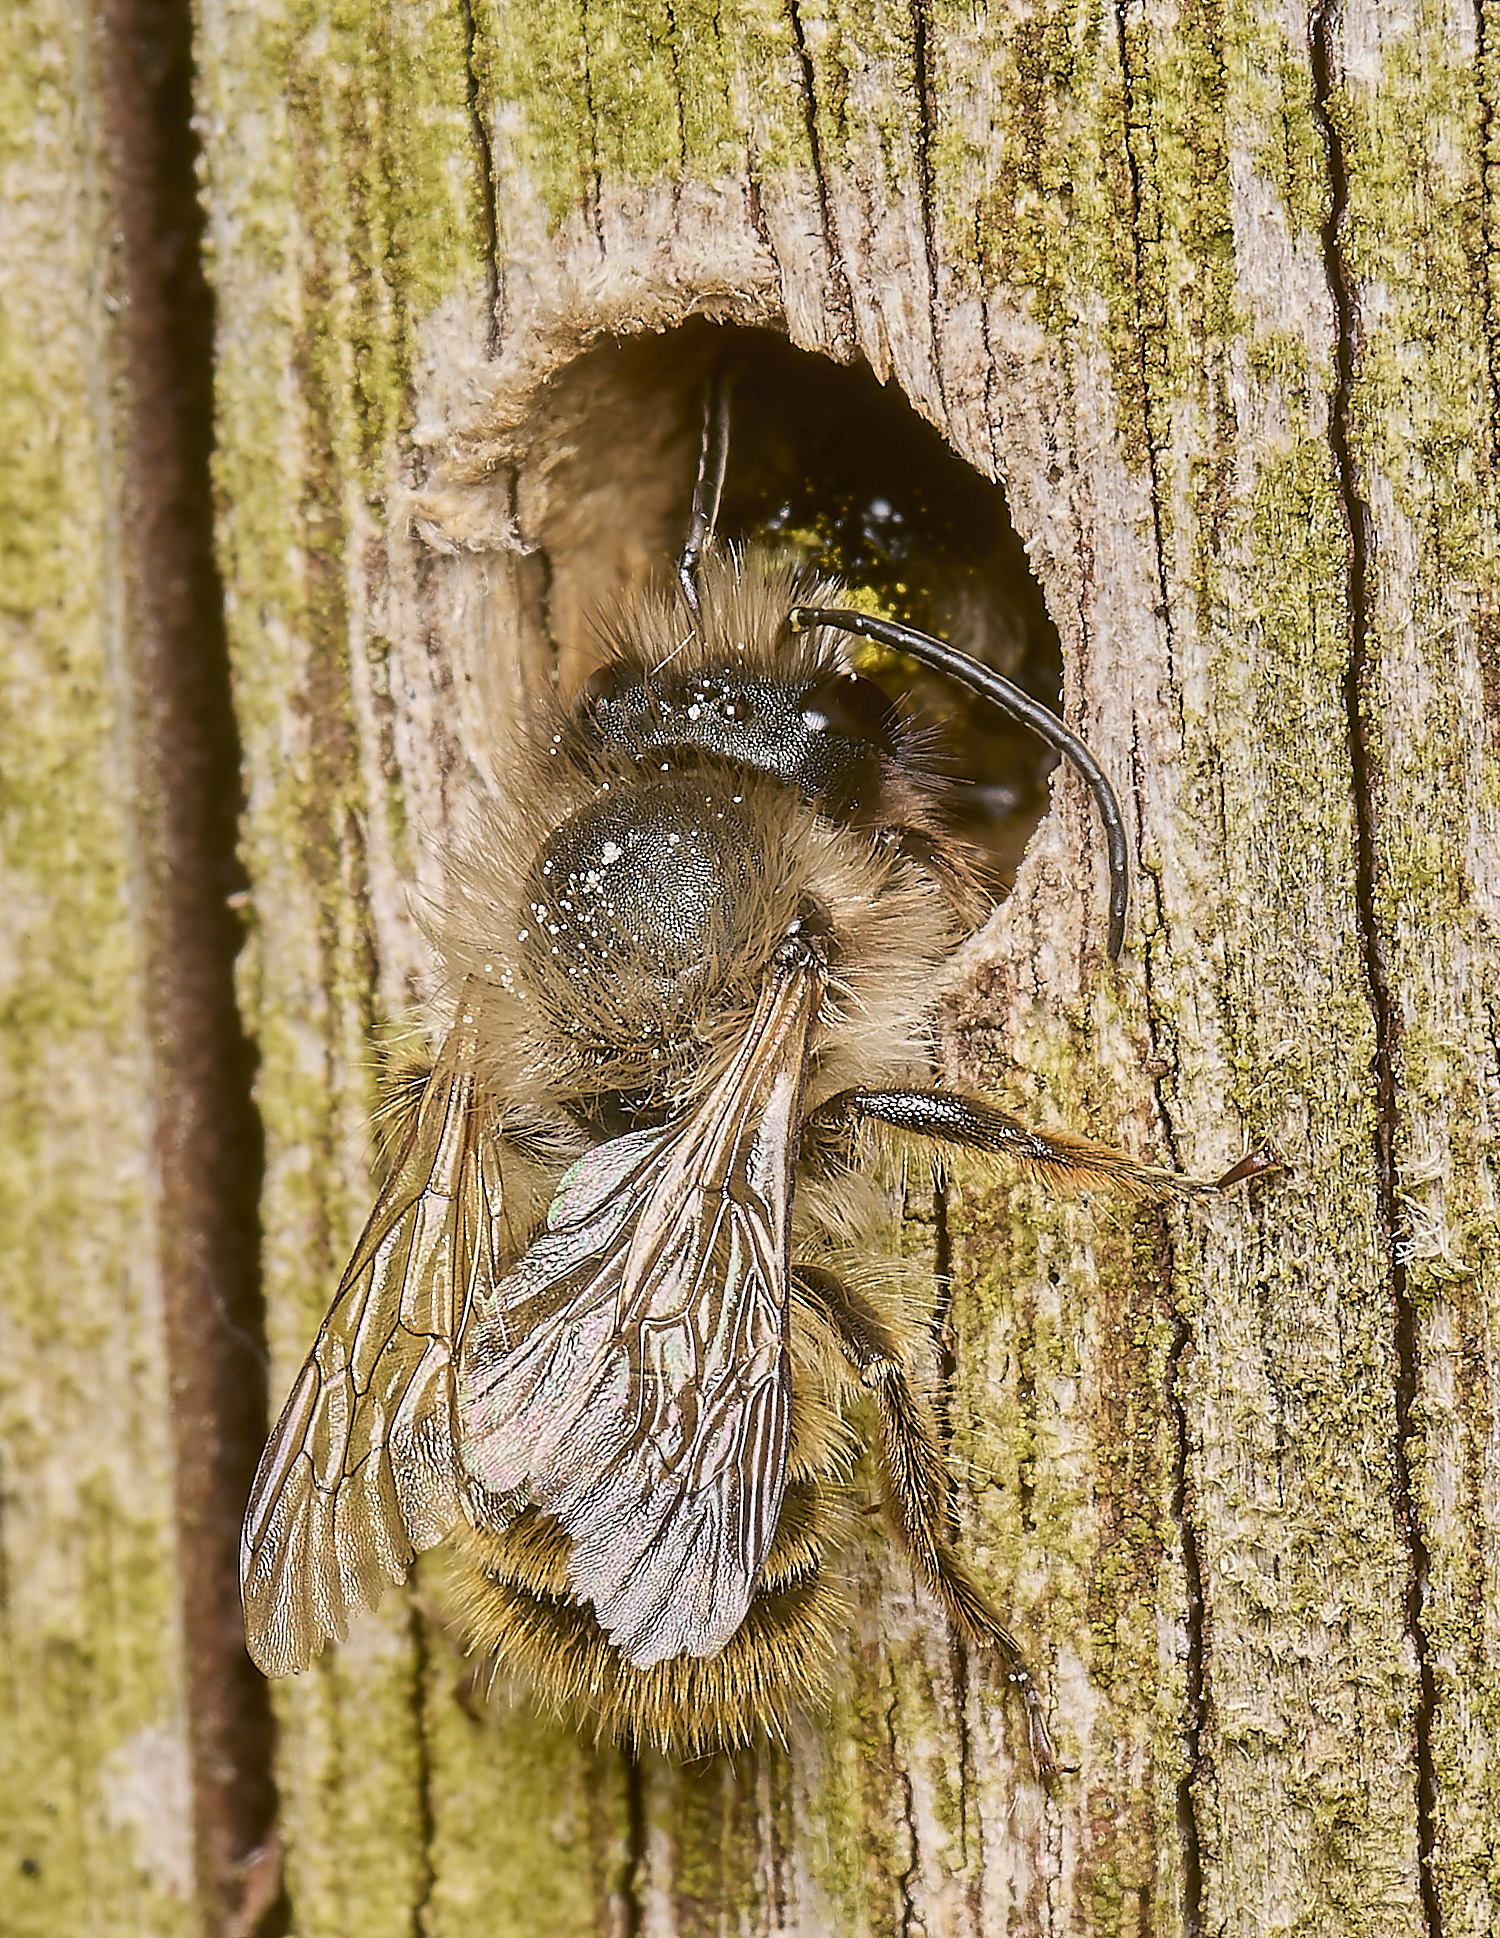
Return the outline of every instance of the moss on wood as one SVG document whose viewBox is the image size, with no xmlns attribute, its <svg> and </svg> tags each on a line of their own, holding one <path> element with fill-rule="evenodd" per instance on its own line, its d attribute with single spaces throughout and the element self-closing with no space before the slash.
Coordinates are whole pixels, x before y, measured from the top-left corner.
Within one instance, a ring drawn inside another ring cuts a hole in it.
<svg viewBox="0 0 1500 1938">
<path fill-rule="evenodd" d="M 392 859 L 456 811 L 477 759 L 472 709 L 519 631 L 520 578 L 481 544 L 424 552 L 408 511 L 451 452 L 514 451 L 529 376 L 604 326 L 651 327 L 695 306 L 755 315 L 774 288 L 800 341 L 865 354 L 1006 481 L 1069 651 L 1068 704 L 1123 778 L 1141 843 L 1134 954 L 1114 975 L 1084 939 L 1093 850 L 1068 787 L 952 1034 L 953 1066 L 1047 1121 L 1083 1124 L 1207 1168 L 1272 1135 L 1292 1165 L 1283 1185 L 1206 1211 L 1094 1215 L 964 1181 L 950 1204 L 961 1541 L 1037 1655 L 1073 1768 L 1050 1803 L 1025 1782 L 1011 1714 L 985 1663 L 958 1655 L 877 1537 L 853 1565 L 857 1610 L 830 1717 L 798 1722 L 790 1746 L 697 1772 L 626 1769 L 543 1722 L 470 1718 L 436 1629 L 396 1603 L 354 1655 L 285 1698 L 291 1880 L 311 1928 L 551 1929 L 706 1928 L 966 1931 L 1069 1917 L 1082 1929 L 1416 1930 L 1421 1913 L 1414 1736 L 1424 1698 L 1404 1612 L 1411 1543 L 1391 1506 L 1396 1367 L 1368 965 L 1349 745 L 1350 533 L 1328 429 L 1337 366 L 1322 228 L 1331 188 L 1302 33 L 1257 10 L 846 8 L 538 6 L 369 10 L 204 6 L 204 93 L 223 340 L 219 487 L 251 790 L 245 849 L 256 881 L 257 964 L 245 987 L 262 1043 L 273 1343 L 284 1374 L 309 1336 L 362 1207 L 363 1041 L 407 973 Z M 1492 553 L 1487 454 L 1464 429 L 1489 379 L 1480 100 L 1436 13 L 1392 36 L 1351 16 L 1344 53 L 1363 86 L 1331 104 L 1352 170 L 1348 262 L 1372 296 L 1352 421 L 1382 544 L 1366 698 L 1380 811 L 1375 916 L 1403 1018 L 1397 1109 L 1409 1294 L 1421 1302 L 1420 1506 L 1432 1543 L 1439 1879 L 1452 1929 L 1477 1928 L 1495 1860 L 1461 1774 L 1494 1742 L 1493 1656 L 1481 1590 L 1496 1535 L 1481 1523 L 1491 1334 L 1490 1065 L 1472 1056 L 1488 981 L 1492 775 L 1472 600 Z M 492 267 L 502 301 L 493 345 L 480 309 Z M 486 175 L 502 259 L 487 263 Z M 494 526 L 519 501 L 496 474 Z"/>
<path fill-rule="evenodd" d="M 0 239 L 0 815 L 5 885 L 0 904 L 0 1429 L 0 1921 L 19 1938 L 96 1930 L 184 1933 L 193 1928 L 190 1796 L 171 1505 L 169 1402 L 154 1251 L 149 1086 L 125 675 L 106 214 L 99 199 L 100 103 L 88 22 L 77 10 L 41 4 L 8 11 L 0 27 L 0 162 L 8 185 Z"/>
</svg>

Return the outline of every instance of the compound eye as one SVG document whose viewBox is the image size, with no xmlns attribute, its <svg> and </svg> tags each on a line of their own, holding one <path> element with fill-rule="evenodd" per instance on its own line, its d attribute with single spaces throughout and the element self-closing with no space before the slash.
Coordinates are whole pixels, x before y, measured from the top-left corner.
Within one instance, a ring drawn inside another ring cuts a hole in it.
<svg viewBox="0 0 1500 1938">
<path fill-rule="evenodd" d="M 872 681 L 856 675 L 829 674 L 818 680 L 803 696 L 800 709 L 803 722 L 813 731 L 831 733 L 848 740 L 872 745 L 889 754 L 893 752 L 897 710 L 885 692 Z"/>
<path fill-rule="evenodd" d="M 574 711 L 581 714 L 606 708 L 618 702 L 623 695 L 640 684 L 639 671 L 623 661 L 611 661 L 597 668 L 580 686 L 574 700 Z"/>
</svg>

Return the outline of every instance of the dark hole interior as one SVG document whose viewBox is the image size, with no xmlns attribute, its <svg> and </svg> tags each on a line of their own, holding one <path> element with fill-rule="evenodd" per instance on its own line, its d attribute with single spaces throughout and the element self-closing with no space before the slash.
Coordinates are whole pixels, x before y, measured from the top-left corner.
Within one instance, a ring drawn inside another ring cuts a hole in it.
<svg viewBox="0 0 1500 1938">
<path fill-rule="evenodd" d="M 731 381 L 731 446 L 718 529 L 725 539 L 782 543 L 883 614 L 944 638 L 1001 672 L 1055 710 L 1061 698 L 1061 645 L 1009 515 L 1002 489 L 961 461 L 893 386 L 881 386 L 866 366 L 833 366 L 768 332 L 740 332 L 726 350 Z M 1012 872 L 1045 805 L 1046 779 L 1057 758 L 1026 731 L 962 687 L 880 647 L 861 645 L 855 651 L 863 671 L 939 726 L 960 789 L 956 806 L 966 833 L 988 849 L 1001 869 Z"/>
<path fill-rule="evenodd" d="M 951 641 L 1056 710 L 1061 688 L 1061 644 L 1007 509 L 1004 492 L 957 457 L 892 384 L 881 386 L 867 366 L 840 366 L 795 348 L 772 331 L 729 329 L 698 320 L 668 335 L 605 345 L 582 358 L 559 381 L 539 424 L 539 449 L 553 445 L 535 469 L 548 480 L 531 522 L 552 563 L 546 627 L 557 648 L 564 686 L 575 684 L 578 617 L 653 573 L 670 572 L 685 535 L 705 397 L 716 364 L 729 377 L 731 429 L 718 536 L 732 542 L 772 544 L 842 583 L 844 599 Z M 1008 881 L 1046 805 L 1046 782 L 1056 757 L 1027 730 L 955 683 L 877 645 L 849 642 L 858 667 L 937 730 L 945 765 L 958 783 L 956 811 L 963 832 L 987 852 L 998 883 Z M 617 520 L 626 508 L 635 528 L 601 543 L 600 519 L 584 513 L 586 501 Z"/>
</svg>

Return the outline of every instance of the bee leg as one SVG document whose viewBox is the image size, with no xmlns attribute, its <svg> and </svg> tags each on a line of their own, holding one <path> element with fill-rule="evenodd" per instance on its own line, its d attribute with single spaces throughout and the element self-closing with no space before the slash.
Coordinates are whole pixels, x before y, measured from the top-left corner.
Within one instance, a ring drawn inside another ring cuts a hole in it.
<svg viewBox="0 0 1500 1938">
<path fill-rule="evenodd" d="M 817 1141 L 867 1122 L 989 1155 L 1014 1157 L 1055 1186 L 1065 1190 L 1105 1185 L 1136 1196 L 1197 1195 L 1214 1192 L 1239 1179 L 1234 1171 L 1218 1182 L 1203 1181 L 1144 1163 L 1115 1148 L 1065 1132 L 1038 1132 L 981 1100 L 945 1091 L 849 1089 L 834 1095 L 809 1115 L 803 1132 Z"/>
<path fill-rule="evenodd" d="M 941 1532 L 948 1501 L 949 1475 L 930 1421 L 910 1387 L 899 1348 L 888 1326 L 867 1302 L 824 1268 L 798 1265 L 795 1275 L 798 1287 L 831 1326 L 843 1352 L 874 1399 L 881 1419 L 885 1497 L 911 1560 L 965 1640 L 997 1649 L 1024 1706 L 1031 1752 L 1039 1775 L 1049 1779 L 1058 1768 L 1041 1697 L 1019 1647 L 964 1564 L 952 1552 Z"/>
</svg>

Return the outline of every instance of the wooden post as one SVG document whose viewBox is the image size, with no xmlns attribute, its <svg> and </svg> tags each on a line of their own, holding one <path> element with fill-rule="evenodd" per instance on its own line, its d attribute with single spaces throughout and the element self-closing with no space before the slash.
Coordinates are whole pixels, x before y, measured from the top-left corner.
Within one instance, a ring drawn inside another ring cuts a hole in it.
<svg viewBox="0 0 1500 1938">
<path fill-rule="evenodd" d="M 1210 1176 L 1268 1139 L 1288 1170 L 1204 1211 L 1063 1206 L 956 1171 L 923 1218 L 944 1309 L 960 1541 L 1038 1663 L 1065 1769 L 1050 1795 L 1033 1779 L 992 1665 L 960 1648 L 876 1528 L 849 1560 L 856 1614 L 826 1712 L 798 1719 L 787 1742 L 688 1769 L 596 1749 L 520 1702 L 476 1711 L 440 1617 L 440 1563 L 275 1698 L 286 1929 L 317 1935 L 1079 1933 L 1481 1934 L 1500 1926 L 1500 1298 L 1492 1144 L 1500 1117 L 1500 818 L 1494 480 L 1499 447 L 1492 118 L 1500 83 L 1492 9 L 956 6 L 721 8 L 199 0 L 197 95 L 217 332 L 218 542 L 242 756 L 251 938 L 237 969 L 265 1136 L 262 1260 L 274 1406 L 311 1337 L 370 1199 L 371 1041 L 426 993 L 412 893 L 438 889 L 437 850 L 489 775 L 493 722 L 569 665 L 580 612 L 666 555 L 690 441 L 688 368 L 661 335 L 695 318 L 776 328 L 829 359 L 863 358 L 1005 492 L 1064 645 L 1065 710 L 1121 785 L 1135 849 L 1136 899 L 1124 960 L 1101 956 L 1102 866 L 1082 790 L 1061 778 L 1010 901 L 965 951 L 942 1013 L 947 1064 L 1037 1121 L 1092 1130 Z M 8 846 L 10 907 L 85 922 L 23 985 L 103 992 L 12 1012 L 21 1103 L 3 1173 L 19 1239 L 10 1243 L 4 1607 L 18 1714 L 5 1781 L 93 1853 L 18 1930 L 82 1931 L 129 1886 L 136 1929 L 171 1930 L 151 1836 L 107 1774 L 153 1728 L 183 1768 L 185 1667 L 170 1606 L 164 1322 L 151 1303 L 149 1041 L 142 1025 L 118 720 L 58 655 L 93 651 L 106 696 L 117 484 L 91 460 L 26 458 L 3 516 L 51 548 L 13 584 L 4 620 L 14 690 L 76 764 L 20 764 L 26 828 L 77 826 L 69 867 Z M 7 217 L 43 269 L 1 268 L 19 450 L 96 452 L 111 326 L 92 297 L 102 239 L 72 255 Z M 88 187 L 31 134 L 21 159 L 57 226 Z M 26 0 L 35 47 L 82 48 L 79 21 Z M 8 66 L 37 130 L 58 59 Z M 87 1423 L 87 1459 L 60 1427 L 38 1433 L 40 1399 Z M 89 1673 L 48 1680 L 66 1635 Z M 68 1565 L 37 1602 L 51 1530 Z"/>
</svg>

